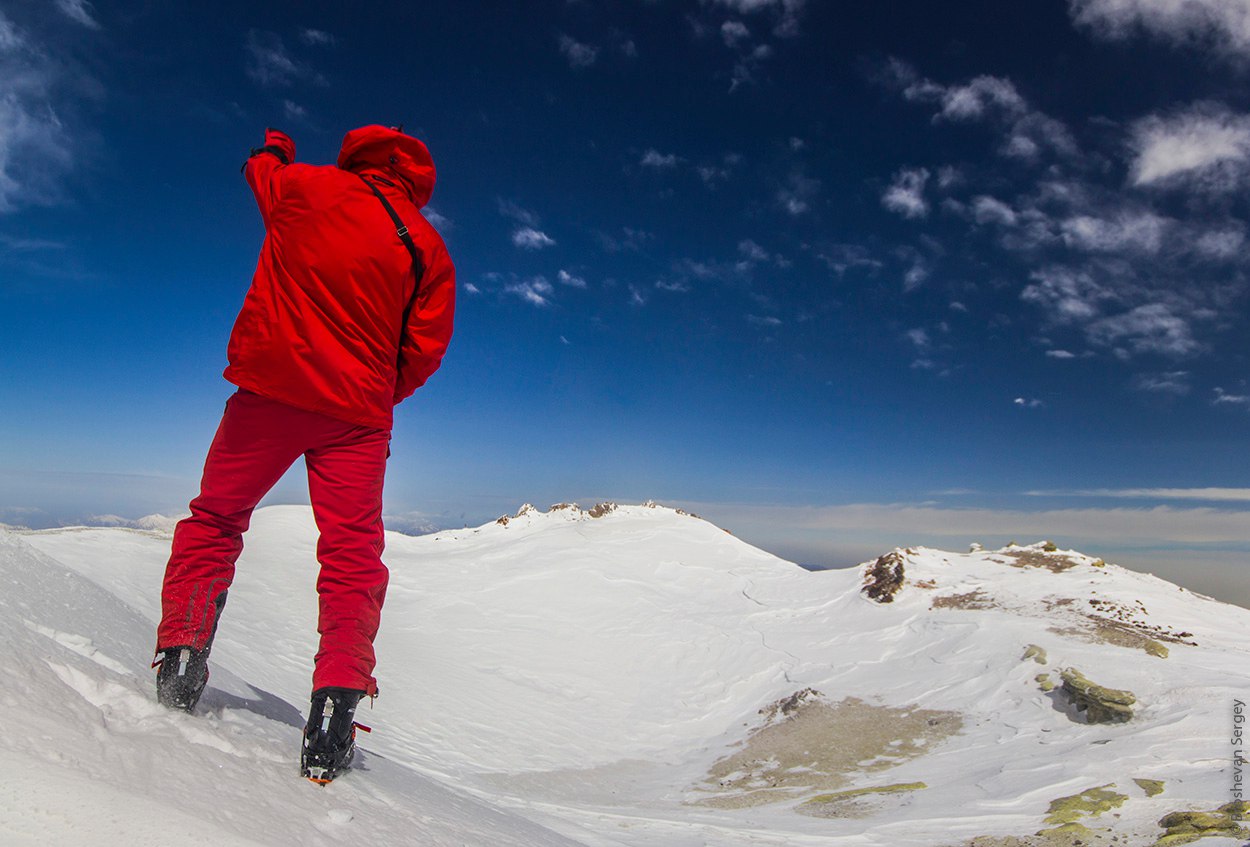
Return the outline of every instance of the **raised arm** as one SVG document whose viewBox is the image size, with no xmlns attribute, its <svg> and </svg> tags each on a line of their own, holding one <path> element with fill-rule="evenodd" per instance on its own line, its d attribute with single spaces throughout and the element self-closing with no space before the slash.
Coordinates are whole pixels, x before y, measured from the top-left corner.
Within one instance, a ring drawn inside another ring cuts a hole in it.
<svg viewBox="0 0 1250 847">
<path fill-rule="evenodd" d="M 281 194 L 282 173 L 284 168 L 293 162 L 295 157 L 295 145 L 291 138 L 279 130 L 268 128 L 265 133 L 263 146 L 252 149 L 250 157 L 245 163 L 243 169 L 245 177 L 255 196 L 265 224 L 268 229 L 272 209 Z"/>
</svg>

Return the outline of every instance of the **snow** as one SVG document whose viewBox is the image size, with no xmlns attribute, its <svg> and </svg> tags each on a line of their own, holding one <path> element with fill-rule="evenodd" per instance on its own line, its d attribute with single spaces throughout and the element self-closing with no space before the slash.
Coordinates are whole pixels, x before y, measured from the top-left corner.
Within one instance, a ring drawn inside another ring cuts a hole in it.
<svg viewBox="0 0 1250 847">
<path fill-rule="evenodd" d="M 1170 810 L 1214 808 L 1232 799 L 1232 703 L 1250 694 L 1249 612 L 1069 551 L 1046 552 L 1039 546 L 961 554 L 921 548 L 899 552 L 907 576 L 893 603 L 875 603 L 860 591 L 866 568 L 812 573 L 761 551 L 698 518 L 650 504 L 589 512 L 577 508 L 525 509 L 505 522 L 417 537 L 387 533 L 390 585 L 378 647 L 380 696 L 359 718 L 375 730 L 363 738 L 359 769 L 323 789 L 296 777 L 296 762 L 315 644 L 315 527 L 307 507 L 273 506 L 256 512 L 215 645 L 209 686 L 194 717 L 156 705 L 150 661 L 168 529 L 86 528 L 0 533 L 0 703 L 10 718 L 0 749 L 8 777 L 0 788 L 0 843 L 165 844 L 172 828 L 186 844 L 338 845 L 346 840 L 433 845 L 726 845 L 955 845 L 979 835 L 1028 835 L 1043 828 L 1050 801 L 1109 783 L 1128 798 L 1115 812 L 1080 821 L 1128 844 L 1150 844 L 1161 832 L 1155 822 Z M 1033 679 L 1072 666 L 1103 686 L 1135 692 L 1134 718 L 1126 724 L 1088 724 Z M 926 786 L 808 810 L 822 775 L 838 791 L 922 783 Z M 818 705 L 798 718 L 760 711 L 809 687 Z M 1164 793 L 1148 798 L 1132 779 L 1164 779 Z M 1141 633 L 1158 635 L 1168 658 L 1147 653 Z M 736 754 L 737 773 L 712 779 L 715 766 Z M 1045 665 L 1021 657 L 1030 643 L 1046 650 Z M 790 789 L 763 788 L 781 773 Z M 1233 838 L 1207 838 L 1203 845 L 1240 844 Z"/>
</svg>

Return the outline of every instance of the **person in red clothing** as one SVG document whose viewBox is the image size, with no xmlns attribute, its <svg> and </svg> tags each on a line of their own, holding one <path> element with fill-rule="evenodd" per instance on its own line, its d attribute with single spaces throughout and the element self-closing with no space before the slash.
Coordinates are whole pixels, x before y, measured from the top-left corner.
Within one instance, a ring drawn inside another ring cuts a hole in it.
<svg viewBox="0 0 1250 847">
<path fill-rule="evenodd" d="M 191 515 L 177 525 L 164 578 L 156 660 L 158 699 L 167 706 L 192 711 L 208 679 L 207 659 L 251 516 L 258 502 L 301 455 L 307 467 L 311 503 L 320 535 L 317 547 L 320 644 L 314 662 L 312 703 L 301 763 L 303 775 L 328 781 L 349 762 L 354 739 L 352 716 L 361 697 L 377 695 L 373 649 L 388 579 L 383 553 L 382 489 L 395 405 L 416 391 L 439 366 L 452 333 L 455 286 L 453 264 L 438 233 L 419 213 L 434 189 L 435 169 L 424 143 L 395 129 L 369 125 L 346 133 L 335 167 L 295 164 L 295 143 L 282 132 L 270 129 L 243 167 L 267 230 L 257 268 L 229 340 L 225 378 L 236 386 L 208 452 L 199 495 L 190 504 Z"/>
</svg>

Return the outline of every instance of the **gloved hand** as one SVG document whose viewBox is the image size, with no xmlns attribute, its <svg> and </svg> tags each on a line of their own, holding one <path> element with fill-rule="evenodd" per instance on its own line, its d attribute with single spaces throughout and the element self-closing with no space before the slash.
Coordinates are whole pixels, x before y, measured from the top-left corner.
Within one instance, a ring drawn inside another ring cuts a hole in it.
<svg viewBox="0 0 1250 847">
<path fill-rule="evenodd" d="M 266 128 L 263 146 L 252 148 L 250 152 L 249 159 L 263 153 L 273 154 L 283 164 L 289 164 L 295 160 L 295 146 L 293 140 L 282 131 L 272 128 Z"/>
</svg>

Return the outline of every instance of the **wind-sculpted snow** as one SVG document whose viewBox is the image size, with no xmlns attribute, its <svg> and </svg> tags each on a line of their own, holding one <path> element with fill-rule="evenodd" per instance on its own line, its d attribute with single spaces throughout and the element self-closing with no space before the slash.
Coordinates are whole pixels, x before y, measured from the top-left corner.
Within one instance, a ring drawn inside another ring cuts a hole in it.
<svg viewBox="0 0 1250 847">
<path fill-rule="evenodd" d="M 704 520 L 650 505 L 528 510 L 482 527 L 417 537 L 387 534 L 391 582 L 378 645 L 381 697 L 361 719 L 376 730 L 363 740 L 362 769 L 321 790 L 294 776 L 315 641 L 315 526 L 304 507 L 271 507 L 257 512 L 215 646 L 209 686 L 197 716 L 168 713 L 155 705 L 149 664 L 168 534 L 127 529 L 81 529 L 0 535 L 0 667 L 8 681 L 0 702 L 30 718 L 0 740 L 0 752 L 30 779 L 3 781 L 0 829 L 25 843 L 157 843 L 174 826 L 182 843 L 509 845 L 845 845 L 919 847 L 1021 843 L 1046 828 L 1045 844 L 1153 844 L 1165 813 L 1213 809 L 1231 799 L 1233 704 L 1250 696 L 1249 612 L 1085 556 L 1040 545 L 960 554 L 914 548 L 893 553 L 891 603 L 876 603 L 861 591 L 874 563 L 852 570 L 811 573 L 747 545 Z M 1131 690 L 1136 699 L 1125 723 L 1093 724 L 1066 699 L 1057 681 L 1070 668 L 1109 690 Z M 1082 810 L 1058 832 L 1051 803 L 1098 790 L 1125 797 L 1112 811 Z"/>
</svg>

